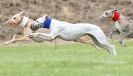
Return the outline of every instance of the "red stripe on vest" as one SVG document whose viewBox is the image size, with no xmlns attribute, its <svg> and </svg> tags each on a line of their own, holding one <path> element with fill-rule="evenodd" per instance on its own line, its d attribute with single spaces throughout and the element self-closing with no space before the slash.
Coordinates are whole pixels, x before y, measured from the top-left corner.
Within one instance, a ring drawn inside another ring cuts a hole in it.
<svg viewBox="0 0 133 76">
<path fill-rule="evenodd" d="M 115 11 L 112 17 L 112 20 L 115 22 L 119 20 L 120 14 L 118 11 Z"/>
</svg>

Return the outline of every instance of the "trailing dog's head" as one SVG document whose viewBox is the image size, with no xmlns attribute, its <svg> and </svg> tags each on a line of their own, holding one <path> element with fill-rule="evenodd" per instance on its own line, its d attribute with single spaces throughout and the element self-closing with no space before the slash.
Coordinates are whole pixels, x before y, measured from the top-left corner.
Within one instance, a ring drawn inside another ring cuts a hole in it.
<svg viewBox="0 0 133 76">
<path fill-rule="evenodd" d="M 18 26 L 22 21 L 25 14 L 25 12 L 21 12 L 17 14 L 12 17 L 12 18 L 7 21 L 6 22 L 7 25 L 11 27 L 18 27 Z"/>
<path fill-rule="evenodd" d="M 30 27 L 33 31 L 35 31 L 39 29 L 40 28 L 50 28 L 48 27 L 47 26 L 48 24 L 49 26 L 50 21 L 51 23 L 51 18 L 45 15 L 45 16 L 42 17 L 37 19 Z M 45 26 L 45 25 L 46 25 L 46 26 Z"/>
<path fill-rule="evenodd" d="M 115 21 L 119 19 L 120 13 L 119 14 L 118 10 L 108 10 L 104 12 L 99 18 L 100 21 L 107 21 L 110 20 L 108 21 L 112 20 Z"/>
</svg>

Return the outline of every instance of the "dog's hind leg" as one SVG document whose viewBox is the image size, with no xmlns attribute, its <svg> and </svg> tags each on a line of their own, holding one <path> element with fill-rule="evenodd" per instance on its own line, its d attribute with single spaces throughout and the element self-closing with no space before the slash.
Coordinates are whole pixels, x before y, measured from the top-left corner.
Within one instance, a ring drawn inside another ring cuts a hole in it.
<svg viewBox="0 0 133 76">
<path fill-rule="evenodd" d="M 115 31 L 111 31 L 108 35 L 109 38 L 112 39 L 114 35 L 117 35 L 121 33 L 117 30 L 113 30 Z"/>
<path fill-rule="evenodd" d="M 100 47 L 103 48 L 109 52 L 109 53 L 115 55 L 113 56 L 117 55 L 115 48 L 116 47 L 108 42 L 108 41 L 100 43 L 98 41 L 94 36 L 90 35 L 89 35 L 95 44 Z"/>
<path fill-rule="evenodd" d="M 110 54 L 115 55 L 113 56 L 117 55 L 115 48 L 115 46 L 111 44 L 107 43 L 108 44 L 101 44 L 101 48 L 102 47 L 107 50 Z"/>
<path fill-rule="evenodd" d="M 126 45 L 124 41 L 128 36 L 129 34 L 130 36 L 130 33 L 126 33 L 123 35 L 122 36 L 119 42 L 123 47 L 126 47 Z"/>
<path fill-rule="evenodd" d="M 98 50 L 100 49 L 93 41 L 89 36 L 84 36 L 79 38 L 74 40 L 76 42 L 78 42 L 86 44 L 91 44 L 93 46 Z"/>
</svg>

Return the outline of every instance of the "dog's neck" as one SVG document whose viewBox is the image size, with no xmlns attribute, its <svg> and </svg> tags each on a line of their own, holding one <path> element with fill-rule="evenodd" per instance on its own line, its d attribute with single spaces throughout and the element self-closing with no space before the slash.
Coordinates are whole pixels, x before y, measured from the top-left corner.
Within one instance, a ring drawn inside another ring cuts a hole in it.
<svg viewBox="0 0 133 76">
<path fill-rule="evenodd" d="M 27 25 L 29 18 L 24 16 L 20 24 L 18 24 L 22 27 L 25 27 Z"/>
<path fill-rule="evenodd" d="M 43 21 L 43 26 L 41 27 L 49 29 L 51 24 L 51 18 L 47 16 L 46 17 L 44 23 Z"/>
</svg>

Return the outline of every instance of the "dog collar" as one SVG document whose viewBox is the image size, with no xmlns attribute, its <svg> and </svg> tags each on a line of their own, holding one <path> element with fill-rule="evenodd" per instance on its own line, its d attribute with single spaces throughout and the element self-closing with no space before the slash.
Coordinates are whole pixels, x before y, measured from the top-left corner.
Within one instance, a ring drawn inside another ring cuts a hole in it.
<svg viewBox="0 0 133 76">
<path fill-rule="evenodd" d="M 29 18 L 24 16 L 22 22 L 21 21 L 20 26 L 25 27 L 28 22 Z"/>
<path fill-rule="evenodd" d="M 111 19 L 113 19 L 111 20 L 115 22 L 119 20 L 120 14 L 117 10 L 116 10 L 113 15 Z"/>
<path fill-rule="evenodd" d="M 43 23 L 43 28 L 45 28 L 49 29 L 50 27 L 51 22 L 51 18 L 47 16 L 46 17 Z"/>
</svg>

